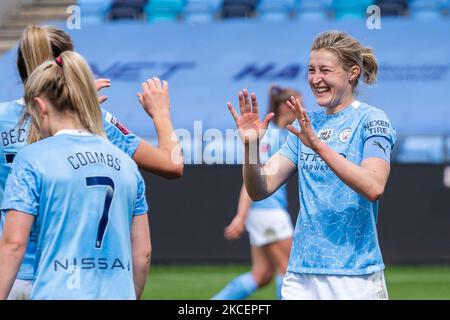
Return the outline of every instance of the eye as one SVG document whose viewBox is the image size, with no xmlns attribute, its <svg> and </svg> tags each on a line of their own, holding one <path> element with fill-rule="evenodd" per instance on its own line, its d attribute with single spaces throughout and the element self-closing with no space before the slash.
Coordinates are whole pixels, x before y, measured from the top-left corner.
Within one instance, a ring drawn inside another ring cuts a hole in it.
<svg viewBox="0 0 450 320">
<path fill-rule="evenodd" d="M 315 70 L 313 68 L 309 68 L 308 71 L 309 75 L 310 74 L 314 73 Z"/>
</svg>

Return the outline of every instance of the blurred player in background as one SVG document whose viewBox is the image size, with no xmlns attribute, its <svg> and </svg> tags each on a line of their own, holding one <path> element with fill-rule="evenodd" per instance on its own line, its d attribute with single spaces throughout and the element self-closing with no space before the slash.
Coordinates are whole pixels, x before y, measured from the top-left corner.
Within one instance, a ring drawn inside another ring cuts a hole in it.
<svg viewBox="0 0 450 320">
<path fill-rule="evenodd" d="M 293 97 L 289 99 L 288 104 L 298 120 L 292 125 L 287 126 L 290 131 L 284 146 L 263 165 L 256 157 L 255 165 L 251 163 L 250 147 L 262 138 L 273 114 L 269 114 L 261 123 L 258 114 L 256 96 L 252 93 L 251 102 L 247 90 L 239 94 L 240 117 L 229 103 L 228 105 L 245 145 L 245 160 L 243 168 L 244 182 L 249 195 L 254 201 L 263 199 L 271 195 L 297 171 L 299 176 L 300 213 L 296 224 L 288 269 L 283 282 L 282 299 L 388 299 L 384 275 L 384 266 L 378 242 L 376 226 L 379 200 L 383 194 L 390 170 L 390 154 L 395 142 L 396 134 L 384 112 L 355 99 L 355 91 L 361 78 L 366 85 L 376 81 L 377 63 L 372 50 L 361 45 L 357 40 L 342 32 L 333 31 L 319 34 L 313 42 L 310 54 L 308 81 L 317 103 L 324 110 L 307 113 L 300 99 Z"/>
<path fill-rule="evenodd" d="M 166 178 L 177 178 L 183 173 L 183 165 L 179 143 L 174 137 L 170 114 L 170 102 L 167 83 L 155 78 L 143 83 L 144 95 L 140 94 L 138 98 L 144 109 L 153 120 L 158 136 L 158 148 L 152 145 L 132 133 L 111 114 L 102 109 L 102 119 L 105 133 L 110 141 L 135 160 L 140 168 L 156 174 Z M 60 29 L 52 26 L 41 27 L 37 26 L 29 26 L 24 31 L 19 43 L 17 65 L 20 76 L 24 84 L 28 77 L 39 65 L 47 60 L 52 60 L 67 50 L 73 50 L 73 45 L 69 35 Z M 18 123 L 24 109 L 23 99 L 0 104 L 0 129 L 2 133 L 2 144 L 0 150 L 0 201 L 3 196 L 4 186 L 15 154 L 27 144 L 27 136 L 30 143 L 39 140 L 39 134 L 32 124 L 27 124 L 19 128 Z M 29 295 L 34 272 L 34 259 L 35 251 L 34 236 L 31 235 L 26 255 L 18 276 L 18 280 L 11 292 L 10 299 L 27 299 Z M 98 79 L 95 84 L 98 90 L 111 85 L 108 79 Z M 106 97 L 102 96 L 98 98 L 100 102 L 106 101 Z"/>
<path fill-rule="evenodd" d="M 81 56 L 72 51 L 66 51 L 53 62 L 46 62 L 37 68 L 28 78 L 25 88 L 26 113 L 44 139 L 23 148 L 15 158 L 6 185 L 2 206 L 6 213 L 2 238 L 0 242 L 0 299 L 5 299 L 14 282 L 26 249 L 28 238 L 33 227 L 36 240 L 36 268 L 31 295 L 31 299 L 139 299 L 144 287 L 150 263 L 150 238 L 144 182 L 136 165 L 129 156 L 108 141 L 104 132 L 94 80 L 88 65 Z"/>
<path fill-rule="evenodd" d="M 229 300 L 244 299 L 260 288 L 270 284 L 275 273 L 277 299 L 281 299 L 281 290 L 282 282 L 288 263 L 292 240 L 293 227 L 291 219 L 287 209 L 287 192 L 286 185 L 281 186 L 274 194 L 264 200 L 253 202 L 248 195 L 243 184 L 241 190 L 237 212 L 231 223 L 225 230 L 225 238 L 229 240 L 236 240 L 241 236 L 245 228 L 249 234 L 251 248 L 252 266 L 252 271 L 241 275 L 233 280 L 212 299 L 219 300 Z M 269 123 L 267 132 L 261 142 L 260 151 L 264 162 L 275 153 L 285 141 L 288 133 L 286 126 L 290 124 L 295 120 L 295 116 L 289 108 L 286 102 L 291 96 L 301 99 L 300 95 L 295 89 L 281 88 L 277 86 L 271 86 L 269 94 L 269 113 L 274 113 L 273 121 Z"/>
</svg>

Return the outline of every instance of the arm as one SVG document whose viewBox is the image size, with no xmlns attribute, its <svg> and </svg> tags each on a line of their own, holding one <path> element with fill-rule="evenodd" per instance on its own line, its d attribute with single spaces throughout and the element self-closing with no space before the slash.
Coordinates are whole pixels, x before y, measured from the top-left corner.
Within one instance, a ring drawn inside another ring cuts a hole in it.
<svg viewBox="0 0 450 320">
<path fill-rule="evenodd" d="M 158 148 L 145 141 L 141 141 L 133 157 L 133 158 L 140 168 L 157 174 L 166 178 L 179 178 L 183 173 L 184 166 L 181 147 L 174 131 L 170 114 L 170 101 L 167 81 L 161 82 L 158 78 L 154 78 L 147 81 L 142 84 L 142 93 L 137 94 L 140 102 L 144 109 L 154 122 L 158 138 Z"/>
<path fill-rule="evenodd" d="M 136 293 L 136 298 L 140 299 L 143 292 L 150 267 L 151 255 L 151 245 L 148 215 L 145 214 L 133 217 L 131 237 L 133 261 L 133 274 Z"/>
<path fill-rule="evenodd" d="M 265 165 L 261 164 L 259 153 L 259 145 L 260 141 L 264 135 L 270 121 L 275 114 L 270 113 L 265 117 L 264 121 L 260 121 L 258 111 L 258 105 L 256 95 L 252 92 L 251 99 L 251 104 L 247 90 L 242 91 L 244 92 L 239 92 L 239 105 L 241 116 L 238 116 L 231 103 L 227 104 L 230 111 L 236 123 L 240 137 L 244 144 L 244 155 L 243 176 L 245 187 L 250 197 L 253 201 L 258 201 L 268 197 L 280 187 L 291 176 L 296 172 L 296 165 L 287 158 L 277 153 L 268 160 Z"/>
<path fill-rule="evenodd" d="M 314 133 L 309 119 L 299 99 L 296 99 L 292 97 L 288 104 L 291 109 L 295 114 L 300 124 L 301 129 L 300 131 L 292 126 L 288 126 L 289 130 L 300 138 L 303 143 L 317 153 L 328 166 L 343 182 L 351 188 L 371 201 L 377 201 L 383 194 L 384 190 L 389 174 L 390 169 L 389 165 L 385 160 L 378 158 L 368 158 L 363 161 L 360 166 L 351 162 L 340 155 L 319 139 Z"/>
<path fill-rule="evenodd" d="M 3 234 L 0 243 L 0 300 L 6 299 L 8 296 L 15 279 L 25 252 L 28 239 L 34 219 L 34 216 L 18 211 L 10 210 L 7 212 L 3 230 Z"/>
<path fill-rule="evenodd" d="M 224 234 L 226 239 L 231 240 L 235 240 L 239 238 L 242 234 L 244 230 L 244 224 L 250 207 L 252 203 L 252 201 L 248 195 L 246 191 L 244 184 L 241 189 L 240 194 L 238 205 L 237 212 L 231 223 L 225 228 L 225 232 Z"/>
</svg>

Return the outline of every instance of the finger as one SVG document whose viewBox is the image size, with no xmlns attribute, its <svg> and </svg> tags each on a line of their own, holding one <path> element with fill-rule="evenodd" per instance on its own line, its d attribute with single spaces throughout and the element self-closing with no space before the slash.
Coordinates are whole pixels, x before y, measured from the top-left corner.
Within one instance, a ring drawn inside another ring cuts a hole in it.
<svg viewBox="0 0 450 320">
<path fill-rule="evenodd" d="M 251 94 L 252 108 L 252 112 L 258 114 L 258 105 L 256 95 L 257 94 L 253 93 Z"/>
<path fill-rule="evenodd" d="M 137 93 L 137 95 L 139 102 L 143 105 L 144 104 L 144 100 L 143 96 L 139 93 Z"/>
<path fill-rule="evenodd" d="M 148 79 L 147 81 L 149 89 L 152 90 L 156 89 L 157 88 L 154 80 L 152 79 Z"/>
<path fill-rule="evenodd" d="M 229 102 L 228 101 L 227 106 L 233 117 L 236 123 L 238 120 L 238 116 L 231 103 Z"/>
<path fill-rule="evenodd" d="M 161 80 L 159 78 L 155 77 L 152 78 L 152 79 L 154 83 L 156 88 L 158 89 L 162 89 L 162 87 Z"/>
<path fill-rule="evenodd" d="M 267 114 L 262 124 L 264 129 L 267 129 L 269 123 L 274 116 L 275 114 L 271 112 L 272 113 Z"/>
<path fill-rule="evenodd" d="M 288 130 L 297 136 L 299 136 L 301 133 L 302 132 L 291 125 L 288 125 L 287 128 Z"/>
<path fill-rule="evenodd" d="M 162 83 L 162 85 L 163 91 L 167 93 L 169 89 L 168 86 L 168 81 L 164 80 Z"/>
<path fill-rule="evenodd" d="M 101 104 L 105 102 L 108 98 L 107 96 L 99 96 L 98 98 L 99 104 Z"/>
<path fill-rule="evenodd" d="M 300 121 L 301 117 L 301 114 L 294 104 L 289 100 L 287 100 L 286 103 L 290 109 L 294 114 L 296 118 Z"/>
<path fill-rule="evenodd" d="M 244 111 L 247 112 L 251 112 L 251 108 L 248 92 L 245 88 L 243 91 L 244 99 Z"/>
<path fill-rule="evenodd" d="M 244 104 L 244 100 L 243 93 L 241 90 L 238 95 L 239 103 L 239 107 L 241 115 L 243 115 L 245 113 Z"/>
<path fill-rule="evenodd" d="M 100 89 L 106 88 L 111 86 L 111 83 L 109 82 L 102 81 L 98 81 L 95 83 L 97 91 L 102 90 Z"/>
<path fill-rule="evenodd" d="M 148 90 L 150 89 L 149 86 L 149 85 L 148 81 L 146 81 L 142 83 L 142 89 L 144 93 Z"/>
</svg>

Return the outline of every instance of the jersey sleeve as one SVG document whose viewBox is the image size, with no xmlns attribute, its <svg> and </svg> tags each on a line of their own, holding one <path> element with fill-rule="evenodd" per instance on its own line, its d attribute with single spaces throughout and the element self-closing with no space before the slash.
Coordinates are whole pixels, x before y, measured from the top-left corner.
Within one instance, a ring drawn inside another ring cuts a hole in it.
<svg viewBox="0 0 450 320">
<path fill-rule="evenodd" d="M 147 214 L 148 210 L 148 205 L 146 200 L 145 183 L 140 173 L 138 171 L 138 182 L 137 195 L 135 203 L 135 207 L 133 213 L 134 216 Z"/>
<path fill-rule="evenodd" d="M 289 132 L 285 142 L 283 143 L 281 147 L 278 151 L 279 153 L 287 158 L 291 161 L 297 166 L 298 164 L 299 139 L 296 135 L 291 132 Z M 293 124 L 294 128 L 298 129 L 300 128 L 297 119 Z"/>
<path fill-rule="evenodd" d="M 383 138 L 387 140 L 391 145 L 391 149 L 395 145 L 396 139 L 396 131 L 392 126 L 389 120 L 384 112 L 380 110 L 375 110 L 366 115 L 363 121 L 362 126 L 362 139 L 364 144 L 368 139 L 375 137 Z"/>
<path fill-rule="evenodd" d="M 124 126 L 119 120 L 110 113 L 102 109 L 103 126 L 106 134 L 109 141 L 124 152 L 130 157 L 132 157 L 136 151 L 140 142 L 141 142 L 141 138 L 132 133 L 129 129 Z"/>
<path fill-rule="evenodd" d="M 14 210 L 37 216 L 39 211 L 40 179 L 37 172 L 38 172 L 26 158 L 22 156 L 20 151 L 15 158 L 12 165 L 11 170 L 6 182 L 5 190 L 1 208 L 3 213 L 7 210 Z"/>
</svg>

